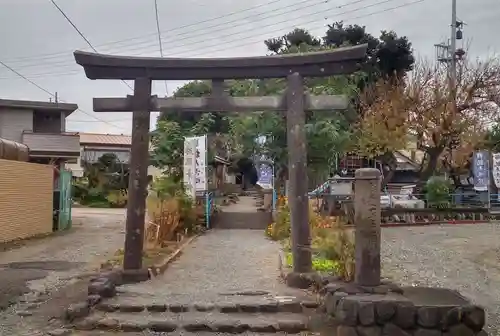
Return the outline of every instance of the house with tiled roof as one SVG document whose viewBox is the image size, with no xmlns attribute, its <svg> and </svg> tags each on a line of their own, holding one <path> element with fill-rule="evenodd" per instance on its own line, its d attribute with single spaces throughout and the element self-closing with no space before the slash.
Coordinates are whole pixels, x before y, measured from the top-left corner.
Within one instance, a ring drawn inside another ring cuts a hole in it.
<svg viewBox="0 0 500 336">
<path fill-rule="evenodd" d="M 131 140 L 131 136 L 120 134 L 109 134 L 87 133 L 80 133 L 80 143 L 83 150 L 83 159 L 91 163 L 97 162 L 97 161 L 103 154 L 112 153 L 116 155 L 118 160 L 123 163 L 128 163 L 130 159 Z"/>
<path fill-rule="evenodd" d="M 67 164 L 66 168 L 72 171 L 75 177 L 83 177 L 83 171 L 82 160 L 92 163 L 97 162 L 98 159 L 105 154 L 114 154 L 121 163 L 128 164 L 130 160 L 131 142 L 132 139 L 130 135 L 118 134 L 82 133 L 79 133 L 80 139 L 80 156 L 76 163 L 72 164 Z M 148 167 L 149 174 L 155 176 L 161 173 L 153 167 Z"/>
</svg>

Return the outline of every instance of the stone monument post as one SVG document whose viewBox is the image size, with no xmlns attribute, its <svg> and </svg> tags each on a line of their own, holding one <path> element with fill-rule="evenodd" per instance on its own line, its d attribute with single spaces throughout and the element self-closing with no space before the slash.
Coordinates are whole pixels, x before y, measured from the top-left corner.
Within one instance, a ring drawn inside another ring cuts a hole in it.
<svg viewBox="0 0 500 336">
<path fill-rule="evenodd" d="M 381 247 L 381 230 L 380 226 L 381 218 L 380 193 L 381 185 L 381 175 L 379 170 L 374 168 L 362 168 L 355 171 L 354 194 L 354 213 L 355 235 L 355 283 L 362 286 L 376 286 L 380 285 L 381 277 L 381 259 L 380 255 Z"/>
</svg>

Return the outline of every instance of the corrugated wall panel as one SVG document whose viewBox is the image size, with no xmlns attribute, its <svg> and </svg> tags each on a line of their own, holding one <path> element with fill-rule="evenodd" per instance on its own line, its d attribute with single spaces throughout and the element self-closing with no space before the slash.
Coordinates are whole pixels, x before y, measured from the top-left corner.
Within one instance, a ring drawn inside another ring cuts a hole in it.
<svg viewBox="0 0 500 336">
<path fill-rule="evenodd" d="M 32 133 L 24 133 L 22 137 L 23 141 L 22 142 L 28 146 L 31 151 L 44 151 L 67 152 L 80 152 L 80 140 L 78 135 L 60 134 Z"/>
<path fill-rule="evenodd" d="M 53 184 L 53 170 L 52 166 L 16 161 L 0 160 L 0 242 L 7 242 L 17 239 L 28 238 L 36 235 L 48 233 L 52 231 Z"/>
</svg>

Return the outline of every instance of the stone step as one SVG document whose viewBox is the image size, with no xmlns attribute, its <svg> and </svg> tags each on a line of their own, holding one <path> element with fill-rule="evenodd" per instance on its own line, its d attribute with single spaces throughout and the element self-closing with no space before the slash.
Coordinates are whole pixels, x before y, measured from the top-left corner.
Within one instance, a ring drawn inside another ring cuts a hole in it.
<svg viewBox="0 0 500 336">
<path fill-rule="evenodd" d="M 197 312 L 175 313 L 170 312 L 158 313 L 149 312 L 135 313 L 124 313 L 116 312 L 112 313 L 94 312 L 93 314 L 81 321 L 77 322 L 74 326 L 76 330 L 93 330 L 135 332 L 149 331 L 154 332 L 169 332 L 180 331 L 195 332 L 198 336 L 200 332 L 225 333 L 241 333 L 248 332 L 269 333 L 284 332 L 290 334 L 296 334 L 307 331 L 309 327 L 309 317 L 303 314 L 287 313 L 263 314 L 263 313 L 229 314 L 214 312 Z"/>
<path fill-rule="evenodd" d="M 218 213 L 214 222 L 213 227 L 217 229 L 252 229 L 265 230 L 272 221 L 272 217 L 270 212 L 254 211 L 256 212 L 224 212 Z"/>
<path fill-rule="evenodd" d="M 241 196 L 246 196 L 261 197 L 262 193 L 263 195 L 262 191 L 253 190 L 251 191 L 246 191 L 242 193 L 241 192 Z"/>
<path fill-rule="evenodd" d="M 306 313 L 319 307 L 319 303 L 315 301 L 307 301 L 292 297 L 286 297 L 275 299 L 259 298 L 248 296 L 229 296 L 224 299 L 221 297 L 215 302 L 197 302 L 188 304 L 179 302 L 168 302 L 159 298 L 152 300 L 142 299 L 134 297 L 129 298 L 121 296 L 102 302 L 96 305 L 95 309 L 104 312 L 114 312 L 135 313 L 150 312 L 155 313 L 170 312 L 174 313 L 189 312 L 209 312 L 232 313 L 277 313 L 281 312 L 296 313 Z"/>
</svg>

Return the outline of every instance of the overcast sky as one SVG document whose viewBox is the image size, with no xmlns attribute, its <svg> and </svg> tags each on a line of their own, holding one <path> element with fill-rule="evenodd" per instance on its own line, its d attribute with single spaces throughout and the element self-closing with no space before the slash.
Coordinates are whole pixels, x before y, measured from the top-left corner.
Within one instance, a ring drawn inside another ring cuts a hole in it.
<svg viewBox="0 0 500 336">
<path fill-rule="evenodd" d="M 412 43 L 418 56 L 434 57 L 434 44 L 446 40 L 449 35 L 451 0 L 209 0 L 157 0 L 165 56 L 186 57 L 221 57 L 263 55 L 266 51 L 263 40 L 281 35 L 297 27 L 305 28 L 322 37 L 326 24 L 341 20 L 366 26 L 369 32 L 376 34 L 381 30 L 394 30 L 400 35 L 406 35 Z M 92 81 L 86 78 L 82 69 L 75 64 L 72 54 L 75 49 L 90 50 L 85 42 L 49 0 L 0 0 L 0 60 L 48 91 L 57 92 L 61 100 L 78 104 L 81 110 L 74 113 L 68 118 L 67 129 L 73 131 L 130 134 L 131 113 L 93 113 L 92 108 L 92 96 L 108 97 L 130 95 L 130 89 L 121 81 Z M 154 0 L 55 0 L 99 52 L 127 55 L 159 56 Z M 500 31 L 500 0 L 458 0 L 458 18 L 466 22 L 463 39 L 471 44 L 471 57 L 487 57 L 500 49 L 500 40 L 496 33 Z M 50 95 L 0 65 L 0 98 L 49 101 Z M 165 83 L 154 82 L 153 94 L 165 95 Z M 182 83 L 168 82 L 169 93 Z M 155 113 L 151 122 L 153 127 L 156 117 Z M 94 116 L 109 123 L 97 121 Z"/>
</svg>

